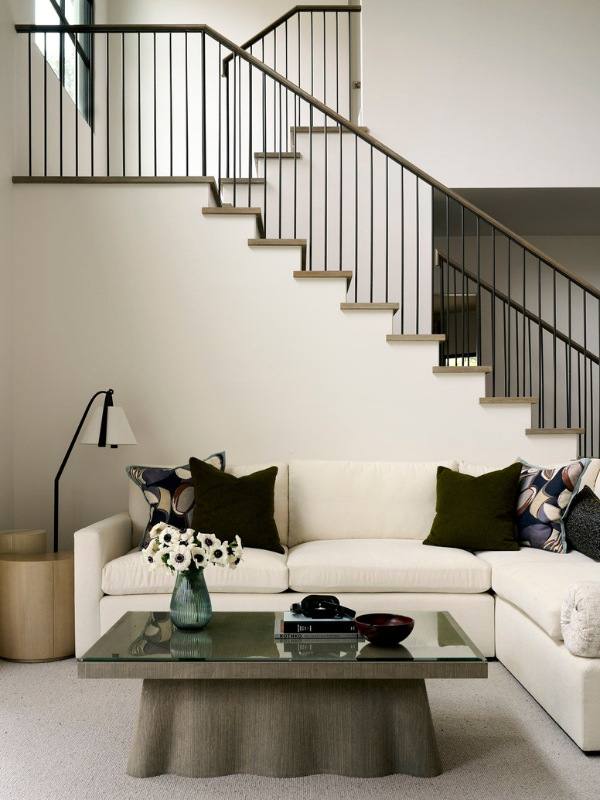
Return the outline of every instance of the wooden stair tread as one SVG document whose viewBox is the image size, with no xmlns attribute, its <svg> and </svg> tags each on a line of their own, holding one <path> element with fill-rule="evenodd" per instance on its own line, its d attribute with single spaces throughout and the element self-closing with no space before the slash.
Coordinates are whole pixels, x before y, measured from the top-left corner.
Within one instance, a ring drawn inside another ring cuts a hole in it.
<svg viewBox="0 0 600 800">
<path fill-rule="evenodd" d="M 444 342 L 447 337 L 443 334 L 391 334 L 386 337 L 387 342 Z"/>
<path fill-rule="evenodd" d="M 353 276 L 353 271 L 331 270 L 326 271 L 304 270 L 302 271 L 294 271 L 293 276 L 300 279 L 306 278 L 323 279 L 336 279 L 343 278 L 349 283 Z"/>
<path fill-rule="evenodd" d="M 266 159 L 280 159 L 280 155 L 282 159 L 292 159 L 296 158 L 299 159 L 301 158 L 301 154 L 295 151 L 287 151 L 283 152 L 275 151 L 270 151 L 266 153 Z M 265 157 L 265 153 L 261 151 L 262 152 L 254 152 L 254 159 L 264 159 Z"/>
<path fill-rule="evenodd" d="M 341 310 L 390 310 L 397 311 L 399 308 L 399 303 L 346 303 L 340 303 Z"/>
<path fill-rule="evenodd" d="M 493 367 L 489 366 L 435 366 L 432 368 L 434 374 L 464 374 L 487 373 L 491 373 Z"/>
<path fill-rule="evenodd" d="M 539 403 L 539 397 L 481 397 L 479 400 L 480 404 L 485 405 L 495 405 L 524 404 L 535 404 Z"/>
<path fill-rule="evenodd" d="M 252 207 L 240 207 L 227 206 L 223 207 L 202 207 L 202 215 L 229 216 L 255 216 L 260 238 L 264 235 L 264 231 L 262 217 L 262 212 L 260 208 Z"/>
<path fill-rule="evenodd" d="M 585 428 L 530 428 L 525 430 L 525 435 L 580 435 L 585 433 Z"/>
<path fill-rule="evenodd" d="M 221 178 L 221 184 L 229 185 L 233 185 L 235 179 L 231 178 Z M 251 180 L 251 184 L 264 184 L 264 178 L 253 177 Z M 236 177 L 235 181 L 236 185 L 239 184 L 248 184 L 248 178 L 238 178 Z"/>
<path fill-rule="evenodd" d="M 290 131 L 293 136 L 294 130 L 299 133 L 304 133 L 308 134 L 310 131 L 310 126 L 298 126 L 294 129 L 294 126 L 290 126 Z M 312 126 L 312 133 L 324 133 L 326 127 L 322 126 Z M 339 126 L 327 126 L 327 133 L 337 134 L 339 130 Z M 353 134 L 354 131 L 342 126 L 342 133 Z M 365 126 L 357 126 L 361 132 L 368 133 L 368 128 Z"/>
</svg>

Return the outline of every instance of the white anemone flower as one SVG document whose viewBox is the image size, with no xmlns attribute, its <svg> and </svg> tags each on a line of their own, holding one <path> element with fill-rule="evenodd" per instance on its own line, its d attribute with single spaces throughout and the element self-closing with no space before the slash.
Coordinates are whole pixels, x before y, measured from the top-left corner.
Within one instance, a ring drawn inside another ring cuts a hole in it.
<svg viewBox="0 0 600 800">
<path fill-rule="evenodd" d="M 201 547 L 196 546 L 192 546 L 190 549 L 191 557 L 192 561 L 198 569 L 203 569 L 208 565 L 209 561 L 209 554 L 207 550 Z"/>
<path fill-rule="evenodd" d="M 228 563 L 231 564 L 236 563 L 236 567 L 240 560 L 243 550 L 239 536 L 236 535 L 235 540 L 227 544 Z"/>
<path fill-rule="evenodd" d="M 179 542 L 184 543 L 190 544 L 194 537 L 195 533 L 193 529 L 189 528 L 187 529 L 179 531 Z"/>
<path fill-rule="evenodd" d="M 161 532 L 159 536 L 159 542 L 163 548 L 170 548 L 174 546 L 179 542 L 180 538 L 180 531 L 172 526 L 166 526 Z"/>
<path fill-rule="evenodd" d="M 190 548 L 184 545 L 178 545 L 172 549 L 169 555 L 167 563 L 177 571 L 184 571 L 188 569 L 190 565 L 192 557 Z"/>
<path fill-rule="evenodd" d="M 206 550 L 211 551 L 215 547 L 220 547 L 221 543 L 219 539 L 215 535 L 211 534 L 198 534 L 197 537 L 201 544 Z"/>
<path fill-rule="evenodd" d="M 227 550 L 227 545 L 223 545 L 219 544 L 215 546 L 210 549 L 210 561 L 211 563 L 221 567 L 225 567 L 229 562 L 229 556 Z"/>
<path fill-rule="evenodd" d="M 228 565 L 229 569 L 236 569 L 242 560 L 241 557 L 235 557 L 234 561 L 230 561 Z"/>
<path fill-rule="evenodd" d="M 160 554 L 149 547 L 147 547 L 142 551 L 141 556 L 143 562 L 150 571 L 154 571 L 158 569 L 161 569 L 164 565 Z"/>
<path fill-rule="evenodd" d="M 153 539 L 158 538 L 164 529 L 168 527 L 168 524 L 165 522 L 160 522 L 153 526 L 150 532 L 150 537 Z"/>
</svg>

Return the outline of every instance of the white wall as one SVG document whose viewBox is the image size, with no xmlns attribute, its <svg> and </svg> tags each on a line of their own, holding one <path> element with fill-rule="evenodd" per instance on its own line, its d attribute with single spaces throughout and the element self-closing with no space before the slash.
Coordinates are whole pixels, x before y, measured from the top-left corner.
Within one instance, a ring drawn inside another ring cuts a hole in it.
<svg viewBox="0 0 600 800">
<path fill-rule="evenodd" d="M 252 218 L 204 217 L 201 208 L 211 200 L 207 187 L 185 185 L 19 186 L 15 187 L 16 235 L 21 243 L 16 257 L 15 286 L 15 424 L 16 524 L 49 526 L 52 512 L 52 479 L 88 398 L 99 389 L 114 388 L 116 404 L 124 406 L 140 446 L 107 451 L 77 445 L 61 482 L 62 545 L 69 548 L 74 529 L 127 507 L 127 486 L 124 466 L 131 463 L 184 463 L 190 455 L 202 456 L 225 449 L 230 463 L 261 463 L 299 458 L 401 461 L 455 458 L 502 465 L 521 455 L 535 462 L 575 456 L 575 438 L 523 436 L 530 421 L 529 408 L 481 407 L 477 400 L 485 392 L 483 375 L 434 377 L 431 368 L 437 361 L 437 344 L 390 345 L 384 337 L 392 328 L 391 312 L 339 311 L 346 294 L 344 280 L 294 280 L 291 272 L 300 266 L 300 251 L 289 248 L 248 248 L 247 239 L 256 235 Z M 36 236 L 28 235 L 31 218 L 36 219 Z"/>
<path fill-rule="evenodd" d="M 496 187 L 598 186 L 600 181 L 600 152 L 597 143 L 600 120 L 600 51 L 598 44 L 600 5 L 596 0 L 450 0 L 362 0 L 364 122 L 375 136 L 447 186 Z"/>
</svg>

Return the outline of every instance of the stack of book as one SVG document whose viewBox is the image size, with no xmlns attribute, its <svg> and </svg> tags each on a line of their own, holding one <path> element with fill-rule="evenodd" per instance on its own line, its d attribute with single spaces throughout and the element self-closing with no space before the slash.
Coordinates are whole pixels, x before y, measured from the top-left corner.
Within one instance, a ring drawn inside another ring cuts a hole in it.
<svg viewBox="0 0 600 800">
<path fill-rule="evenodd" d="M 325 619 L 313 619 L 290 611 L 284 613 L 283 619 L 278 618 L 275 622 L 275 640 L 307 640 L 342 639 L 357 640 L 359 635 L 354 621 L 350 619 L 335 618 Z"/>
</svg>

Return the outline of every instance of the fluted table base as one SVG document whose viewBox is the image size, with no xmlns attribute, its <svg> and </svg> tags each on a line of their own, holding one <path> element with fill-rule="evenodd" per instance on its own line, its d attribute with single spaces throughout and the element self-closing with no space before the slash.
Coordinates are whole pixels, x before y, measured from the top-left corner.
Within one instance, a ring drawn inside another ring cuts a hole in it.
<svg viewBox="0 0 600 800">
<path fill-rule="evenodd" d="M 314 774 L 335 774 L 358 777 L 374 777 L 398 773 L 427 777 L 438 775 L 442 770 L 424 680 L 321 680 L 317 679 L 189 680 L 146 679 L 143 683 L 138 718 L 126 771 L 132 777 L 149 777 L 167 773 L 190 777 L 212 777 L 240 773 L 277 777 L 293 777 Z"/>
</svg>

